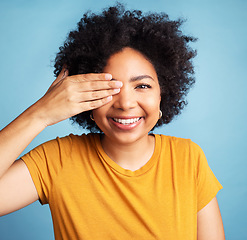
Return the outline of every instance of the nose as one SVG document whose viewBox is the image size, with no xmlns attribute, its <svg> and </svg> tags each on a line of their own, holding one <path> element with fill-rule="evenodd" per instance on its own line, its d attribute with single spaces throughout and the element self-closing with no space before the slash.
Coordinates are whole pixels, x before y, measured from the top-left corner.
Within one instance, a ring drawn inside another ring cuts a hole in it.
<svg viewBox="0 0 247 240">
<path fill-rule="evenodd" d="M 123 86 L 120 91 L 116 96 L 115 94 L 113 101 L 114 101 L 114 105 L 113 103 L 114 108 L 120 109 L 125 111 L 131 109 L 135 108 L 135 107 L 137 104 L 137 100 L 134 92 L 130 89 L 127 87 Z"/>
</svg>

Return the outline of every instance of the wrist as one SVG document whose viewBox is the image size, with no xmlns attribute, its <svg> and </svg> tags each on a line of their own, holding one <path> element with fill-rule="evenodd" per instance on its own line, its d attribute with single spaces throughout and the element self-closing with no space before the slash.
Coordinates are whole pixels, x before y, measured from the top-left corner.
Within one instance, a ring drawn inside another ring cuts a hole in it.
<svg viewBox="0 0 247 240">
<path fill-rule="evenodd" d="M 32 125 L 34 128 L 38 128 L 36 129 L 41 131 L 40 132 L 45 129 L 48 125 L 46 123 L 44 115 L 34 103 L 32 106 L 31 106 L 23 112 L 23 113 L 19 116 L 27 120 L 28 124 Z"/>
</svg>

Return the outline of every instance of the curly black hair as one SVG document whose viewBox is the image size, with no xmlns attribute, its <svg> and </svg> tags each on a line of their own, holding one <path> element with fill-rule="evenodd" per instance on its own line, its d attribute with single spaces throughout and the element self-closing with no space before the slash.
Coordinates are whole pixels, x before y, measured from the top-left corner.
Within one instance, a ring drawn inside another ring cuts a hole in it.
<svg viewBox="0 0 247 240">
<path fill-rule="evenodd" d="M 162 117 L 153 128 L 169 123 L 175 116 L 179 114 L 186 104 L 185 97 L 188 91 L 195 81 L 193 65 L 191 60 L 196 55 L 196 51 L 189 46 L 189 43 L 197 40 L 193 37 L 183 35 L 180 28 L 184 20 L 180 19 L 172 22 L 166 13 L 152 13 L 144 14 L 138 10 L 128 11 L 122 4 L 118 3 L 115 6 L 104 9 L 102 13 L 96 14 L 89 12 L 85 13 L 79 22 L 77 30 L 71 31 L 56 57 L 54 73 L 57 77 L 65 63 L 66 64 L 70 75 L 102 72 L 110 56 L 126 47 L 132 48 L 142 53 L 153 65 L 157 73 L 161 91 L 161 99 L 160 108 L 163 113 Z M 100 131 L 96 124 L 90 118 L 90 110 L 72 117 L 72 120 L 92 132 L 96 132 Z"/>
</svg>

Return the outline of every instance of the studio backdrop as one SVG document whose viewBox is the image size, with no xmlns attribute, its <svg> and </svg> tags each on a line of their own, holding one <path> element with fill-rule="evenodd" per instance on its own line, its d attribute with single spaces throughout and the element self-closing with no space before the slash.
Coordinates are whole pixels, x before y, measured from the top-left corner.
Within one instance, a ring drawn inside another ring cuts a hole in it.
<svg viewBox="0 0 247 240">
<path fill-rule="evenodd" d="M 227 240 L 247 240 L 246 223 L 247 209 L 246 203 L 247 193 L 247 159 L 246 155 L 247 143 L 246 139 L 247 131 L 246 123 L 247 111 L 246 103 L 247 97 L 246 91 L 247 87 L 246 71 L 247 67 L 247 26 L 247 0 L 210 0 L 206 1 L 188 0 L 158 0 L 154 1 L 142 0 L 126 0 L 122 2 L 130 9 L 138 9 L 144 12 L 166 12 L 171 19 L 188 19 L 183 25 L 184 33 L 198 38 L 197 43 L 192 43 L 191 47 L 197 49 L 197 56 L 194 60 L 196 83 L 187 96 L 188 104 L 182 113 L 170 124 L 158 129 L 154 132 L 178 137 L 189 138 L 198 144 L 204 151 L 210 166 L 216 176 L 224 187 L 217 195 L 222 215 Z M 117 2 L 109 0 L 102 1 L 98 0 L 51 0 L 0 0 L 0 129 L 5 126 L 43 95 L 54 80 L 53 70 L 53 62 L 56 55 L 67 36 L 68 32 L 76 28 L 76 24 L 87 10 L 99 11 Z M 42 207 L 38 201 L 26 208 L 0 218 L 0 240 L 7 240 L 23 239 L 28 240 L 34 240 L 54 239 L 52 222 L 48 205 Z M 81 134 L 85 132 L 68 120 L 48 128 L 36 137 L 24 153 L 38 145 L 57 136 L 62 137 L 70 133 Z"/>
</svg>

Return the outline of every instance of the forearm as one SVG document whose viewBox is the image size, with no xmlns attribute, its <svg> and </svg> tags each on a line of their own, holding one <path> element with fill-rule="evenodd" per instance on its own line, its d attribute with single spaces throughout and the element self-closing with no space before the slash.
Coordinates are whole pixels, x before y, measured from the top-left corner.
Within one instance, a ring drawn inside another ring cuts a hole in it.
<svg viewBox="0 0 247 240">
<path fill-rule="evenodd" d="M 37 135 L 45 128 L 45 123 L 44 125 L 39 117 L 34 105 L 33 105 L 24 112 L 6 127 L 0 131 L 0 179 L 8 169 L 18 157 L 22 152 Z"/>
<path fill-rule="evenodd" d="M 112 95 L 117 94 L 120 90 L 122 83 L 118 81 L 109 81 L 113 77 L 109 74 L 85 74 L 72 76 L 68 77 L 68 71 L 61 71 L 61 72 L 44 96 L 40 99 L 0 132 L 0 179 L 16 159 L 28 145 L 46 126 L 50 126 L 85 111 L 91 110 L 102 106 L 112 100 Z"/>
</svg>

